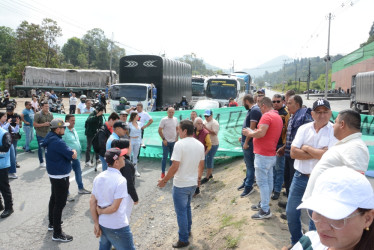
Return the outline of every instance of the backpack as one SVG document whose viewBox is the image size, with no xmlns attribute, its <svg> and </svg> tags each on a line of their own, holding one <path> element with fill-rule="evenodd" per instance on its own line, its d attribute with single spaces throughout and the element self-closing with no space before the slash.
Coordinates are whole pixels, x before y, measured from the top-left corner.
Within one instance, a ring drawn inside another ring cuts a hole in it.
<svg viewBox="0 0 374 250">
<path fill-rule="evenodd" d="M 100 143 L 99 136 L 100 138 L 99 134 L 102 134 L 105 138 L 106 136 L 106 134 L 103 128 L 100 128 L 95 135 L 92 140 L 92 144 L 94 151 L 94 152 L 98 154 L 102 149 L 102 146 L 106 147 L 105 143 L 104 145 L 100 145 L 103 143 Z M 107 136 L 106 141 L 108 138 Z"/>
</svg>

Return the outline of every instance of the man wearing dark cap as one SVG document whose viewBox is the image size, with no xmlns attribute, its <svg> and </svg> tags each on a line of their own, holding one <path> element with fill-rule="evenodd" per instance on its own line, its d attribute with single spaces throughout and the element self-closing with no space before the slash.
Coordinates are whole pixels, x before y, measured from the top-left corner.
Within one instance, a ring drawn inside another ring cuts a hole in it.
<svg viewBox="0 0 374 250">
<path fill-rule="evenodd" d="M 314 167 L 325 152 L 335 144 L 337 140 L 334 136 L 333 126 L 329 121 L 331 117 L 331 110 L 329 102 L 326 100 L 321 99 L 313 102 L 313 110 L 311 113 L 314 121 L 300 126 L 291 145 L 291 158 L 295 159 L 294 164 L 295 172 L 291 183 L 286 211 L 289 230 L 291 235 L 291 244 L 293 245 L 297 243 L 302 236 L 302 227 L 300 218 L 301 212 L 297 208 L 301 203 L 310 175 Z M 309 230 L 315 230 L 315 225 L 311 222 L 309 226 Z"/>
<path fill-rule="evenodd" d="M 116 249 L 135 249 L 133 238 L 129 225 L 128 205 L 131 199 L 128 193 L 126 180 L 122 175 L 120 170 L 125 164 L 124 156 L 127 152 L 127 149 L 112 148 L 106 151 L 105 156 L 106 161 L 108 164 L 108 169 L 99 174 L 94 180 L 92 192 L 90 200 L 90 210 L 94 223 L 94 233 L 97 238 L 101 236 L 99 249 L 111 249 L 112 245 Z"/>
<path fill-rule="evenodd" d="M 113 140 L 118 140 L 126 134 L 128 130 L 128 127 L 126 123 L 122 121 L 118 120 L 113 124 L 113 132 L 109 137 L 106 143 L 106 150 L 110 149 L 111 147 L 112 149 L 111 144 Z M 104 159 L 104 162 L 102 162 L 102 167 L 104 172 L 107 168 L 107 165 Z"/>
<path fill-rule="evenodd" d="M 14 173 L 15 176 L 15 167 L 19 168 L 20 166 L 17 162 L 16 158 L 17 156 L 17 147 L 18 141 L 20 137 L 19 131 L 22 126 L 21 118 L 18 114 L 14 112 L 15 107 L 11 104 L 8 104 L 6 108 L 7 114 L 7 118 L 8 122 L 10 119 L 10 123 L 11 127 L 9 127 L 9 132 L 11 135 L 12 139 L 13 149 L 11 147 L 11 153 L 10 151 L 11 157 L 11 169 L 10 173 Z"/>
<path fill-rule="evenodd" d="M 55 118 L 50 123 L 50 127 L 51 131 L 46 135 L 41 146 L 45 148 L 46 160 L 46 165 L 51 184 L 51 194 L 49 204 L 49 223 L 48 230 L 53 230 L 52 240 L 55 241 L 68 242 L 73 240 L 73 237 L 62 232 L 61 225 L 61 219 L 63 208 L 65 207 L 67 199 L 69 186 L 69 178 L 72 167 L 71 161 L 77 159 L 77 152 L 66 145 L 66 143 L 61 139 L 65 132 L 66 127 L 70 125 L 69 123 L 65 123 L 61 118 Z"/>
</svg>

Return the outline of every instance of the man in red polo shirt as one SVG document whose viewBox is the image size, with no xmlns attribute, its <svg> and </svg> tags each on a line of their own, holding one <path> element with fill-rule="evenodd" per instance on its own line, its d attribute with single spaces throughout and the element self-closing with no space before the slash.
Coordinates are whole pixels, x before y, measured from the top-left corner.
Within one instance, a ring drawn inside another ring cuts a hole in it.
<svg viewBox="0 0 374 250">
<path fill-rule="evenodd" d="M 259 102 L 259 107 L 263 115 L 262 116 L 258 124 L 258 128 L 254 131 L 247 128 L 244 128 L 242 132 L 245 136 L 254 137 L 253 142 L 255 157 L 255 171 L 256 181 L 260 191 L 261 201 L 257 204 L 252 206 L 251 209 L 259 213 L 252 215 L 252 219 L 262 219 L 269 218 L 272 216 L 269 205 L 271 195 L 273 187 L 273 167 L 276 161 L 276 149 L 277 143 L 282 131 L 283 125 L 282 120 L 277 111 L 273 109 L 271 98 L 265 97 Z"/>
</svg>

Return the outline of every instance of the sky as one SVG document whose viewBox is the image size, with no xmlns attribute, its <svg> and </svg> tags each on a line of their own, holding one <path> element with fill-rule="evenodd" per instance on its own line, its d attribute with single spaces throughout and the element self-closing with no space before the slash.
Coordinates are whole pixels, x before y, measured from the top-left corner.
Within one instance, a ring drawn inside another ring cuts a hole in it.
<svg viewBox="0 0 374 250">
<path fill-rule="evenodd" d="M 223 69 L 231 68 L 234 63 L 234 69 L 254 68 L 278 56 L 285 55 L 293 59 L 318 56 L 323 57 L 327 54 L 328 34 L 328 14 L 332 13 L 330 43 L 330 55 L 347 54 L 357 49 L 369 36 L 369 32 L 374 20 L 374 0 L 244 0 L 190 0 L 186 1 L 170 0 L 110 0 L 102 1 L 94 0 L 88 1 L 80 0 L 0 0 L 0 26 L 6 26 L 15 30 L 24 19 L 30 23 L 41 24 L 44 17 L 54 19 L 62 29 L 63 36 L 57 40 L 61 47 L 70 37 L 82 38 L 87 31 L 94 28 L 103 29 L 107 38 L 113 38 L 117 45 L 126 49 L 127 54 L 149 54 L 160 55 L 165 53 L 167 58 L 174 58 L 193 53 L 205 62 Z"/>
</svg>

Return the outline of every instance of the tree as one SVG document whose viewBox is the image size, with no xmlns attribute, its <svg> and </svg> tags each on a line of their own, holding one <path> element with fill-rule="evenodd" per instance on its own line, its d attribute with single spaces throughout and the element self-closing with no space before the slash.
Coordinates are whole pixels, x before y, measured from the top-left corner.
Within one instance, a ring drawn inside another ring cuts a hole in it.
<svg viewBox="0 0 374 250">
<path fill-rule="evenodd" d="M 62 52 L 65 58 L 63 59 L 67 62 L 72 64 L 73 66 L 83 68 L 87 68 L 88 66 L 87 54 L 87 50 L 86 46 L 82 40 L 76 37 L 71 37 L 73 38 L 68 39 L 67 43 L 64 44 L 62 48 Z"/>
<path fill-rule="evenodd" d="M 108 44 L 109 44 L 106 37 L 105 36 L 104 31 L 98 28 L 93 28 L 95 29 L 90 30 L 84 35 L 82 39 L 86 46 L 88 55 L 88 67 L 91 68 L 91 67 L 96 68 L 98 63 L 102 66 L 102 65 L 98 60 L 98 56 L 100 57 L 105 56 L 104 50 L 105 44 L 106 46 L 106 50 L 108 50 Z M 101 57 L 99 60 L 102 59 Z"/>
<path fill-rule="evenodd" d="M 359 46 L 362 47 L 374 41 L 374 21 L 371 27 L 369 32 L 369 36 L 368 40 L 364 43 Z"/>
<path fill-rule="evenodd" d="M 14 31 L 11 28 L 3 26 L 0 26 L 0 82 L 3 82 L 8 74 L 9 74 L 14 63 L 14 59 L 16 51 L 16 40 Z"/>
<path fill-rule="evenodd" d="M 44 32 L 44 39 L 47 46 L 46 51 L 45 67 L 49 67 L 51 65 L 51 61 L 54 56 L 56 60 L 57 58 L 57 54 L 58 46 L 56 42 L 56 38 L 62 36 L 62 32 L 61 28 L 57 25 L 57 22 L 51 19 L 47 18 L 44 18 L 42 22 L 42 27 L 41 27 Z"/>
</svg>

